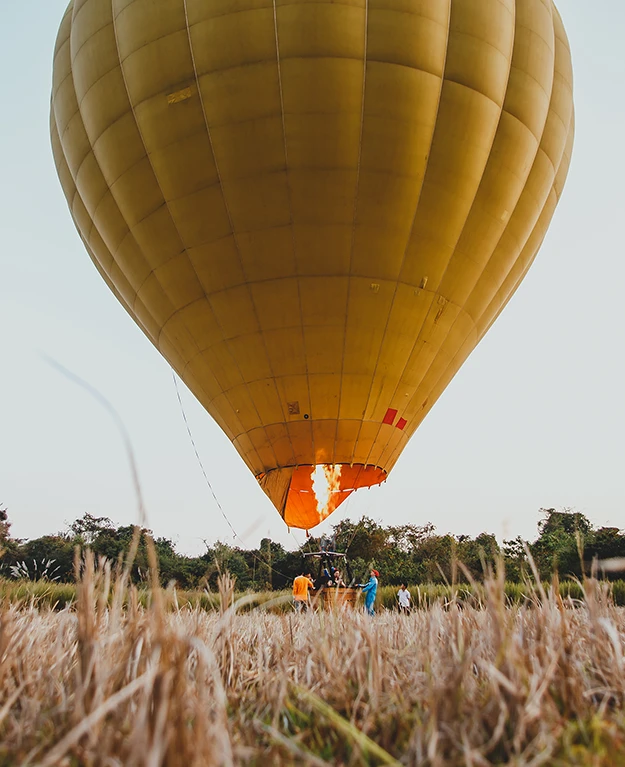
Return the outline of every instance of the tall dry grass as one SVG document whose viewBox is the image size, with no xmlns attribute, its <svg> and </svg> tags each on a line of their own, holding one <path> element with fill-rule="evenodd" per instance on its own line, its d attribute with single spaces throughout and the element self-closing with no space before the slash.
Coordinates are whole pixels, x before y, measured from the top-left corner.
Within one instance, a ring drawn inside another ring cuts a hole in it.
<svg viewBox="0 0 625 767">
<path fill-rule="evenodd" d="M 426 765 L 625 765 L 625 657 L 625 612 L 612 603 L 605 586 L 590 579 L 584 585 L 584 600 L 562 600 L 557 587 L 538 587 L 525 603 L 511 607 L 505 595 L 503 575 L 488 577 L 480 603 L 438 603 L 405 617 L 388 611 L 372 619 L 360 612 L 275 614 L 259 609 L 239 614 L 231 578 L 222 576 L 219 611 L 176 606 L 174 593 L 155 589 L 146 608 L 122 575 L 113 576 L 108 565 L 97 568 L 87 553 L 78 587 L 76 608 L 57 611 L 28 602 L 2 601 L 0 612 L 0 766 L 14 765 L 119 767 L 322 764 L 340 765 L 387 764 Z"/>
</svg>

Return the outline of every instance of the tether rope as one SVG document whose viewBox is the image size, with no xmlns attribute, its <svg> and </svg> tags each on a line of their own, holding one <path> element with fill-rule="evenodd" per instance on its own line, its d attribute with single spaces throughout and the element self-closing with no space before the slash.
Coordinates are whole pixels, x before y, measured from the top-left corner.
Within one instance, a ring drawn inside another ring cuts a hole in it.
<svg viewBox="0 0 625 767">
<path fill-rule="evenodd" d="M 176 375 L 172 368 L 172 376 L 179 405 L 189 438 L 193 447 L 194 452 L 206 483 L 217 506 L 220 512 L 230 529 L 234 538 L 245 548 L 245 543 L 235 530 L 217 496 L 208 476 L 196 445 L 184 407 L 181 396 Z M 268 562 L 254 553 L 254 551 L 244 548 L 253 558 L 273 572 L 288 581 L 292 578 L 277 570 Z"/>
</svg>

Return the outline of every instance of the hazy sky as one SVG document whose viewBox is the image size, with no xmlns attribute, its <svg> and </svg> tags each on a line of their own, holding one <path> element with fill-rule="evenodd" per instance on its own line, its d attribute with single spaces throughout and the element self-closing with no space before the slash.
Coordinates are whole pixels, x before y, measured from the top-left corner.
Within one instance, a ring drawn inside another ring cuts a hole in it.
<svg viewBox="0 0 625 767">
<path fill-rule="evenodd" d="M 535 537 L 539 507 L 575 507 L 596 523 L 625 527 L 625 312 L 623 307 L 625 192 L 625 3 L 621 0 L 560 0 L 559 5 L 570 38 L 574 61 L 577 134 L 569 181 L 540 255 L 512 301 L 420 427 L 384 486 L 355 493 L 317 532 L 342 519 L 367 514 L 386 524 L 434 522 L 440 532 Z M 125 524 L 137 521 L 137 506 L 123 443 L 111 417 L 87 394 L 47 364 L 46 354 L 98 389 L 118 411 L 133 442 L 150 525 L 156 534 L 173 538 L 182 552 L 199 553 L 205 540 L 235 542 L 206 485 L 186 431 L 169 366 L 137 328 L 96 273 L 74 229 L 52 162 L 48 124 L 53 45 L 66 0 L 0 1 L 0 502 L 8 506 L 15 536 L 27 538 L 58 531 L 86 511 Z M 291 548 L 304 539 L 302 530 L 291 535 L 224 434 L 181 384 L 181 395 L 198 450 L 222 506 L 246 546 L 253 547 L 267 534 Z"/>
</svg>

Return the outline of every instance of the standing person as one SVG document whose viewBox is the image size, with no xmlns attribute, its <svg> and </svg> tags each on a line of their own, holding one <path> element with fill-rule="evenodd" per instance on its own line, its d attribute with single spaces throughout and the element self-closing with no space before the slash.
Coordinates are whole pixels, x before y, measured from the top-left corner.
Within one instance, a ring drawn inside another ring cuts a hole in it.
<svg viewBox="0 0 625 767">
<path fill-rule="evenodd" d="M 400 613 L 409 614 L 411 607 L 411 594 L 407 588 L 405 583 L 402 583 L 397 595 L 398 596 L 399 608 Z"/>
<path fill-rule="evenodd" d="M 370 579 L 366 585 L 359 585 L 365 595 L 365 609 L 369 615 L 374 615 L 374 604 L 377 592 L 379 572 L 373 568 L 370 573 Z"/>
<path fill-rule="evenodd" d="M 309 605 L 309 598 L 308 593 L 309 589 L 314 589 L 314 585 L 310 573 L 304 574 L 303 572 L 293 580 L 293 601 L 296 612 L 303 612 L 307 610 Z"/>
</svg>

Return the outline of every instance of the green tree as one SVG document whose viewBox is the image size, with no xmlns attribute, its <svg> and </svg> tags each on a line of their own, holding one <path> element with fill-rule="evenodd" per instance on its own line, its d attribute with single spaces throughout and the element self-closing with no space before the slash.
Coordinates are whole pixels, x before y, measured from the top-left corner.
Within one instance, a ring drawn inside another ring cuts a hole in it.
<svg viewBox="0 0 625 767">
<path fill-rule="evenodd" d="M 457 548 L 455 554 L 457 558 L 467 569 L 475 580 L 481 581 L 484 577 L 487 567 L 494 569 L 496 561 L 500 553 L 499 545 L 494 535 L 486 533 L 482 533 L 472 540 L 469 536 L 459 536 Z M 458 579 L 463 581 L 463 576 L 459 572 Z"/>
<path fill-rule="evenodd" d="M 537 539 L 530 547 L 531 553 L 538 568 L 541 578 L 549 579 L 554 571 L 558 571 L 562 576 L 573 576 L 580 577 L 582 573 L 578 544 L 584 547 L 584 540 L 592 530 L 590 522 L 583 514 L 567 509 L 560 511 L 552 509 L 540 509 L 544 517 L 538 524 L 539 535 Z"/>
<path fill-rule="evenodd" d="M 333 528 L 336 550 L 348 554 L 352 559 L 359 558 L 367 562 L 377 561 L 380 557 L 387 544 L 388 533 L 387 529 L 383 527 L 369 517 L 365 516 L 356 524 L 347 519 L 343 520 Z"/>
<path fill-rule="evenodd" d="M 512 540 L 504 540 L 502 550 L 506 574 L 506 579 L 517 583 L 522 581 L 528 571 L 529 567 L 527 561 L 526 546 L 528 546 L 527 542 L 519 536 Z"/>
</svg>

